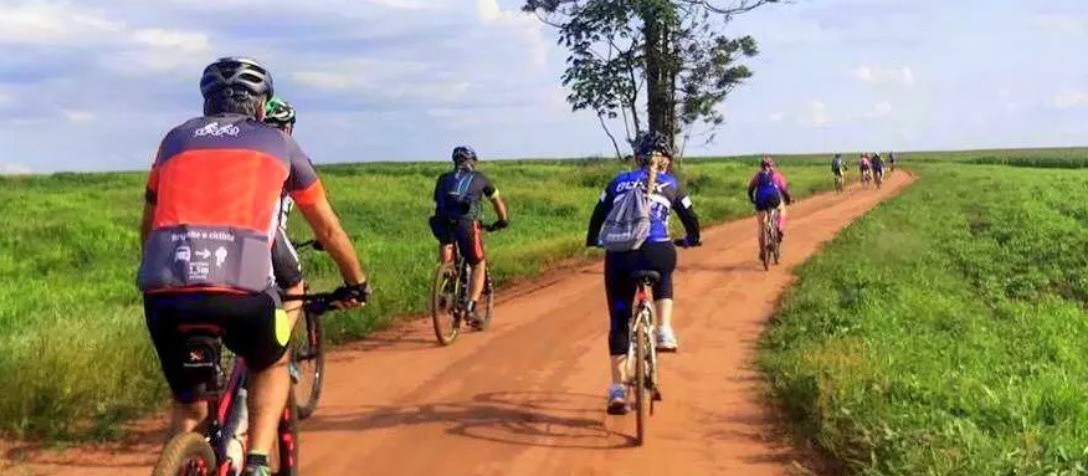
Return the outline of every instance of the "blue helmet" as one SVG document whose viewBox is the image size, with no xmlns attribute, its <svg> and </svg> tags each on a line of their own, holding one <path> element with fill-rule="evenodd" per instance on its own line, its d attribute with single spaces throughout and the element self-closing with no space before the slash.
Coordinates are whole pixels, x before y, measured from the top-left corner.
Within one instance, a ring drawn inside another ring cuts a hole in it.
<svg viewBox="0 0 1088 476">
<path fill-rule="evenodd" d="M 649 131 L 641 139 L 638 144 L 635 151 L 635 158 L 638 162 L 640 166 L 645 166 L 653 153 L 657 152 L 671 159 L 673 156 L 673 151 L 668 139 L 662 134 L 656 131 Z"/>
<path fill-rule="evenodd" d="M 458 146 L 453 149 L 451 156 L 452 161 L 457 164 L 461 164 L 467 162 L 474 162 L 478 161 L 478 157 L 475 151 L 470 146 Z"/>
</svg>

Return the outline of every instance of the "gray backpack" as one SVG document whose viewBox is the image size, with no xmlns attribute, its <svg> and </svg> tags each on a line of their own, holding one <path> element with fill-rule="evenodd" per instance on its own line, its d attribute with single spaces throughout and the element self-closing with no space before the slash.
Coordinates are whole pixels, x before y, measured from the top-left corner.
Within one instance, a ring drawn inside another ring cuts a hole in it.
<svg viewBox="0 0 1088 476">
<path fill-rule="evenodd" d="M 602 246 L 608 251 L 618 252 L 638 249 L 648 237 L 650 229 L 650 203 L 647 195 L 642 187 L 634 187 L 624 192 L 620 199 L 613 203 L 612 209 L 607 216 L 601 231 L 601 238 Z"/>
</svg>

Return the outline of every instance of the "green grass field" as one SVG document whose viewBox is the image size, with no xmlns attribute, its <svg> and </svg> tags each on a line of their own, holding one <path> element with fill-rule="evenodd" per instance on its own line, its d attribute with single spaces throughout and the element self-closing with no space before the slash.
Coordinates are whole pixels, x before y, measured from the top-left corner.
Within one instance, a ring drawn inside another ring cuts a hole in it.
<svg viewBox="0 0 1088 476">
<path fill-rule="evenodd" d="M 160 408 L 166 400 L 165 388 L 144 328 L 141 300 L 133 283 L 139 248 L 137 229 L 145 176 L 139 173 L 112 173 L 0 178 L 0 283 L 0 381 L 5 394 L 0 401 L 0 431 L 10 436 L 58 439 L 115 437 L 126 419 Z M 398 317 L 424 313 L 430 277 L 436 258 L 436 247 L 427 225 L 434 178 L 448 167 L 442 163 L 418 164 L 335 165 L 321 168 L 326 187 L 371 276 L 376 291 L 372 305 L 361 311 L 332 315 L 328 321 L 337 340 L 358 338 Z M 551 264 L 570 257 L 597 255 L 582 248 L 586 222 L 600 190 L 622 165 L 609 161 L 521 161 L 484 163 L 483 170 L 491 176 L 510 203 L 512 228 L 486 238 L 497 281 L 537 274 Z M 695 161 L 684 167 L 682 175 L 705 224 L 750 213 L 744 189 L 756 162 L 750 157 L 745 160 Z M 800 162 L 785 166 L 796 196 L 803 196 L 833 186 L 825 162 Z M 339 282 L 333 265 L 326 256 L 310 255 L 303 259 L 308 278 L 318 290 Z M 290 223 L 297 239 L 307 238 L 304 222 L 297 217 Z"/>
<path fill-rule="evenodd" d="M 899 198 L 881 206 L 843 232 L 826 250 L 801 268 L 799 284 L 790 292 L 762 342 L 761 363 L 798 436 L 813 442 L 858 475 L 1060 475 L 1088 473 L 1088 243 L 1088 171 L 970 165 L 920 165 L 920 181 Z M 1048 159 L 1045 153 L 988 155 L 1020 163 Z M 1088 152 L 1062 150 L 1051 159 L 1088 163 Z M 973 157 L 947 157 L 949 161 L 970 162 Z"/>
</svg>

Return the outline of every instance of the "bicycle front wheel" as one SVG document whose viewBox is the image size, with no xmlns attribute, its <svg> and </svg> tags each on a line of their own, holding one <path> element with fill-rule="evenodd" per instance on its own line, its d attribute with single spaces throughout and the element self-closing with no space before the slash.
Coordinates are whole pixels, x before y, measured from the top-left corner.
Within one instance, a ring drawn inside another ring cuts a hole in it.
<svg viewBox="0 0 1088 476">
<path fill-rule="evenodd" d="M 296 330 L 293 334 L 291 351 L 297 379 L 292 386 L 295 401 L 299 404 L 297 416 L 301 419 L 307 419 L 316 410 L 322 389 L 324 365 L 323 332 L 321 318 L 307 312 L 296 324 Z"/>
<path fill-rule="evenodd" d="M 216 466 L 217 459 L 214 451 L 201 434 L 189 432 L 173 437 L 164 448 L 159 460 L 152 471 L 152 476 L 211 476 L 218 473 Z"/>
<path fill-rule="evenodd" d="M 437 340 L 443 345 L 451 345 L 460 333 L 460 320 L 457 316 L 457 290 L 459 277 L 453 265 L 449 263 L 442 263 L 436 269 L 433 281 L 431 301 L 431 312 L 434 330 Z"/>
<path fill-rule="evenodd" d="M 492 279 L 490 274 L 490 270 L 487 270 L 485 278 L 485 284 L 483 292 L 481 305 L 483 305 L 482 313 L 479 313 L 480 321 L 475 325 L 478 330 L 483 331 L 489 328 L 493 313 L 494 301 L 494 288 Z"/>
</svg>

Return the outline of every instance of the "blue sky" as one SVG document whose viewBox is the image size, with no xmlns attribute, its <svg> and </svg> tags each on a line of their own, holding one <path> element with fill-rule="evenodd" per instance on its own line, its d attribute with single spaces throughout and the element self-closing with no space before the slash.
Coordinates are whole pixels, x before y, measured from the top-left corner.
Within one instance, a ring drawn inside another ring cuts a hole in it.
<svg viewBox="0 0 1088 476">
<path fill-rule="evenodd" d="M 214 57 L 235 53 L 258 57 L 272 69 L 279 91 L 298 106 L 300 118 L 296 136 L 317 162 L 444 159 L 454 144 L 470 143 L 486 158 L 577 156 L 609 153 L 610 145 L 590 113 L 571 114 L 558 80 L 565 58 L 550 29 L 517 12 L 518 0 L 243 0 L 196 2 L 189 0 L 0 0 L 0 172 L 145 169 L 163 132 L 200 111 L 199 70 Z M 730 26 L 732 35 L 751 34 L 760 42 L 761 55 L 747 62 L 756 75 L 723 105 L 728 120 L 712 144 L 688 146 L 688 154 L 776 153 L 868 149 L 915 149 L 1083 145 L 1088 131 L 1088 65 L 1082 49 L 1088 42 L 1088 7 L 1083 0 L 1024 1 L 1020 0 L 798 0 L 793 4 L 767 7 L 737 18 Z"/>
</svg>

